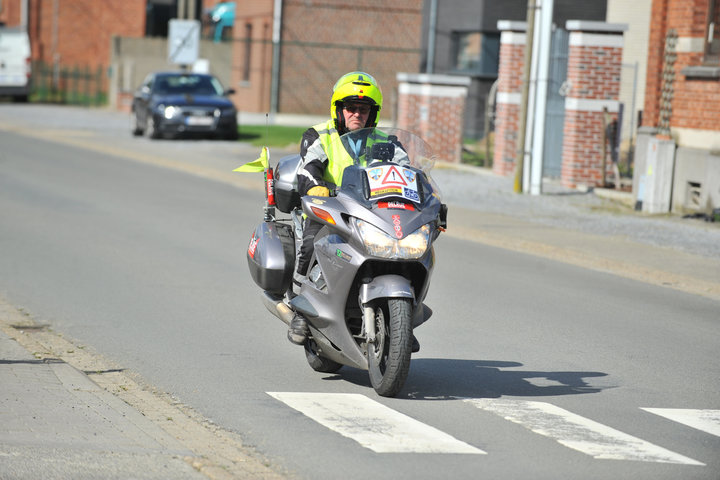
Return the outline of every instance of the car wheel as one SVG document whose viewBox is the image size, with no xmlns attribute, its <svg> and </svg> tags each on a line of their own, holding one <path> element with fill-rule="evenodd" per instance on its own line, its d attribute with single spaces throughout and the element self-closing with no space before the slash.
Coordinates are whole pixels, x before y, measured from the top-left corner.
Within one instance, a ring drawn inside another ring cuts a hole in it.
<svg viewBox="0 0 720 480">
<path fill-rule="evenodd" d="M 137 111 L 132 111 L 130 120 L 131 126 L 131 131 L 133 136 L 139 136 L 143 134 L 144 132 L 145 131 L 141 128 L 139 118 L 138 120 L 138 115 Z"/>
</svg>

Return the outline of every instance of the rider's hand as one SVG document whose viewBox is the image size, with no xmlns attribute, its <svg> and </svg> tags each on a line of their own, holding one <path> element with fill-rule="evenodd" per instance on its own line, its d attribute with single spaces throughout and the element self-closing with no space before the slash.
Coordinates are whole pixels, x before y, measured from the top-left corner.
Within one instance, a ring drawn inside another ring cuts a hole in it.
<svg viewBox="0 0 720 480">
<path fill-rule="evenodd" d="M 329 197 L 329 190 L 327 187 L 323 186 L 316 186 L 311 188 L 310 188 L 307 193 L 308 195 L 312 196 Z"/>
</svg>

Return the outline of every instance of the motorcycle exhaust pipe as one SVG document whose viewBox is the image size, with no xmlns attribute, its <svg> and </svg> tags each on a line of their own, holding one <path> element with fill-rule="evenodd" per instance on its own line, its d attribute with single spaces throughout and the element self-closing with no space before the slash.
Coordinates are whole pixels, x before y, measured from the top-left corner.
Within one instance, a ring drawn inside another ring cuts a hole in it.
<svg viewBox="0 0 720 480">
<path fill-rule="evenodd" d="M 267 309 L 270 312 L 289 326 L 294 314 L 294 313 L 284 302 L 282 297 L 279 298 L 270 294 L 263 290 L 262 295 L 263 303 Z"/>
</svg>

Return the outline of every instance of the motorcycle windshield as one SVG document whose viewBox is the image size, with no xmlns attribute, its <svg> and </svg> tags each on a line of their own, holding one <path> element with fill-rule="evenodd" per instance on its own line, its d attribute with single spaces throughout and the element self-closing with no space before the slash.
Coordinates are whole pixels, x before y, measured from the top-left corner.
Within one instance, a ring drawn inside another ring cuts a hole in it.
<svg viewBox="0 0 720 480">
<path fill-rule="evenodd" d="M 362 203 L 368 205 L 381 200 L 399 200 L 413 203 L 420 206 L 433 197 L 440 199 L 440 192 L 429 173 L 434 165 L 435 157 L 429 145 L 418 136 L 408 131 L 391 128 L 368 128 L 350 132 L 342 136 L 331 145 L 331 151 L 336 152 L 345 151 L 354 162 L 344 170 L 342 184 L 337 191 L 350 196 Z"/>
</svg>

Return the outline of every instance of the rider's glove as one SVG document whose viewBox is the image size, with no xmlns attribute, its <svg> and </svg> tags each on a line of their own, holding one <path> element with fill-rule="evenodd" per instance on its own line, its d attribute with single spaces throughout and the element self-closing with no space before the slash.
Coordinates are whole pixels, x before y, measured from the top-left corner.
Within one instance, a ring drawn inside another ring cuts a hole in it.
<svg viewBox="0 0 720 480">
<path fill-rule="evenodd" d="M 327 187 L 323 186 L 317 186 L 310 188 L 306 194 L 312 196 L 329 197 L 329 190 Z"/>
</svg>

